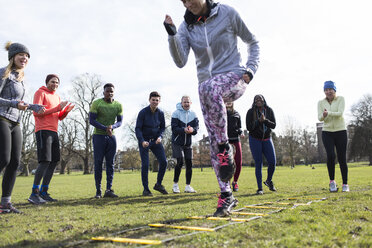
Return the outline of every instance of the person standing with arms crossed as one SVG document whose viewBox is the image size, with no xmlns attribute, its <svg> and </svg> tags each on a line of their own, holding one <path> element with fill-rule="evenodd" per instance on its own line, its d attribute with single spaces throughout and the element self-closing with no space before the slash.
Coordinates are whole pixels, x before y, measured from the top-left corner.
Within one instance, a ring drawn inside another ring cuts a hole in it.
<svg viewBox="0 0 372 248">
<path fill-rule="evenodd" d="M 103 160 L 105 157 L 106 165 L 106 189 L 103 197 L 109 197 L 114 198 L 118 197 L 112 189 L 112 186 L 114 174 L 114 161 L 117 145 L 116 138 L 113 130 L 121 126 L 123 117 L 123 110 L 122 105 L 118 101 L 114 100 L 114 84 L 108 83 L 104 85 L 104 98 L 97 99 L 93 102 L 89 113 L 89 120 L 91 125 L 95 127 L 93 135 L 94 165 L 96 193 L 95 198 L 100 199 L 102 196 L 101 186 L 102 176 L 102 168 Z"/>
<path fill-rule="evenodd" d="M 23 45 L 19 43 L 14 43 L 8 42 L 5 47 L 8 52 L 8 56 L 9 64 L 5 67 L 0 69 L 0 173 L 5 167 L 5 172 L 3 176 L 2 187 L 2 194 L 0 208 L 0 213 L 22 213 L 11 204 L 11 194 L 15 183 L 17 170 L 20 162 L 22 147 L 22 132 L 20 126 L 20 122 L 22 117 L 21 111 L 29 109 L 40 114 L 46 110 L 43 106 L 35 104 L 26 104 L 23 100 L 25 94 L 24 79 L 24 70 L 28 63 L 30 56 L 29 50 Z"/>
<path fill-rule="evenodd" d="M 228 144 L 227 125 L 227 116 L 225 102 L 230 101 L 235 101 L 243 95 L 248 84 L 252 79 L 258 67 L 259 59 L 259 49 L 258 42 L 255 37 L 249 30 L 235 9 L 225 4 L 216 3 L 211 0 L 181 0 L 186 9 L 184 20 L 177 31 L 172 18 L 166 14 L 164 23 L 168 36 L 169 47 L 171 55 L 176 65 L 181 68 L 185 66 L 187 62 L 190 48 L 194 51 L 196 61 L 199 86 L 199 95 L 202 111 L 210 142 L 211 162 L 215 172 L 221 193 L 218 200 L 217 209 L 213 216 L 224 216 L 229 215 L 232 209 L 238 202 L 231 193 L 230 180 L 235 172 L 232 147 Z M 241 65 L 241 57 L 237 45 L 237 36 L 247 45 L 249 55 L 245 65 Z"/>
<path fill-rule="evenodd" d="M 52 198 L 48 192 L 50 182 L 53 176 L 54 171 L 60 158 L 60 149 L 58 133 L 58 121 L 63 120 L 74 107 L 71 103 L 68 106 L 68 101 L 61 101 L 60 96 L 55 93 L 58 88 L 60 83 L 59 77 L 55 74 L 48 74 L 45 81 L 46 85 L 39 88 L 35 93 L 33 103 L 43 105 L 46 109 L 44 113 L 40 114 L 34 113 L 35 123 L 35 133 L 37 144 L 37 153 L 39 165 L 36 170 L 31 194 L 27 201 L 36 205 L 42 204 L 48 202 L 53 202 L 58 200 Z M 43 182 L 39 190 L 40 183 L 43 178 Z"/>
<path fill-rule="evenodd" d="M 165 120 L 163 111 L 158 108 L 161 97 L 159 93 L 154 91 L 149 94 L 149 105 L 140 111 L 137 117 L 135 132 L 138 142 L 141 161 L 141 174 L 142 184 L 144 188 L 143 192 L 143 196 L 153 196 L 148 186 L 149 155 L 149 149 L 154 154 L 159 163 L 159 169 L 157 177 L 157 182 L 154 186 L 153 189 L 158 191 L 163 194 L 169 194 L 161 183 L 165 174 L 167 166 L 167 161 L 164 148 L 162 144 L 162 136 L 165 130 Z"/>
<path fill-rule="evenodd" d="M 326 97 L 318 102 L 318 119 L 324 123 L 322 131 L 322 139 L 327 155 L 327 167 L 330 180 L 329 188 L 330 192 L 337 192 L 338 190 L 335 178 L 335 154 L 334 150 L 336 147 L 338 161 L 339 161 L 343 184 L 342 188 L 342 192 L 348 192 L 350 191 L 348 183 L 348 168 L 346 159 L 347 143 L 347 135 L 345 123 L 343 116 L 345 105 L 344 97 L 340 96 L 336 96 L 336 87 L 334 81 L 326 81 L 324 84 L 324 92 Z"/>
<path fill-rule="evenodd" d="M 242 151 L 241 146 L 240 137 L 244 138 L 244 135 L 241 129 L 241 119 L 240 115 L 234 108 L 234 103 L 232 102 L 226 102 L 227 114 L 228 125 L 227 125 L 229 141 L 230 144 L 234 145 L 235 149 L 234 161 L 235 161 L 236 168 L 233 179 L 232 186 L 233 191 L 236 192 L 239 190 L 238 181 L 240 174 L 242 166 Z"/>
<path fill-rule="evenodd" d="M 196 135 L 199 127 L 199 122 L 197 117 L 194 111 L 190 110 L 192 102 L 189 96 L 184 96 L 181 98 L 181 102 L 176 105 L 177 110 L 173 112 L 171 121 L 172 133 L 172 147 L 173 157 L 177 159 L 177 163 L 174 172 L 174 178 L 173 193 L 181 193 L 178 184 L 179 178 L 184 161 L 186 165 L 186 184 L 184 192 L 189 193 L 197 193 L 190 184 L 192 176 L 192 163 L 193 153 L 191 145 L 192 145 L 192 135 Z"/>
</svg>

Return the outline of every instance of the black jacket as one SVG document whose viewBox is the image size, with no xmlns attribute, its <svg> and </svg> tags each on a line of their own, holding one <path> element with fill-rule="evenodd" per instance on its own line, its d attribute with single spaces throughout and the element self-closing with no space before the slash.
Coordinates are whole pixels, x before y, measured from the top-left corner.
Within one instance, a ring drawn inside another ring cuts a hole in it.
<svg viewBox="0 0 372 248">
<path fill-rule="evenodd" d="M 271 129 L 274 129 L 276 126 L 276 122 L 273 110 L 270 107 L 266 106 L 264 108 L 264 112 L 266 119 L 263 123 L 260 123 L 258 119 L 261 116 L 261 114 L 256 107 L 252 107 L 252 108 L 248 110 L 246 117 L 246 125 L 248 132 L 249 130 L 249 135 L 257 139 L 265 139 L 269 138 L 271 133 Z M 255 114 L 258 117 L 258 118 L 255 118 Z"/>
<path fill-rule="evenodd" d="M 227 124 L 228 132 L 229 142 L 233 142 L 240 141 L 240 135 L 242 134 L 241 125 L 241 118 L 238 112 L 234 110 L 235 111 L 227 111 L 227 116 L 228 126 Z"/>
</svg>

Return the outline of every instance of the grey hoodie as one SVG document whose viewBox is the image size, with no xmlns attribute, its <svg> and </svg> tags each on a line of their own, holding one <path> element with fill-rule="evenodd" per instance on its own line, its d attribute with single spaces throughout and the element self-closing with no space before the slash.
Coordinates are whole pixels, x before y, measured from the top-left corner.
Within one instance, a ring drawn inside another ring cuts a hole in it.
<svg viewBox="0 0 372 248">
<path fill-rule="evenodd" d="M 211 13 L 204 23 L 200 21 L 189 25 L 184 21 L 180 26 L 177 34 L 173 36 L 169 35 L 168 39 L 170 52 L 176 65 L 181 68 L 187 63 L 189 52 L 191 47 L 194 52 L 196 60 L 198 81 L 200 83 L 218 74 L 232 72 L 242 76 L 245 70 L 250 71 L 253 76 L 258 67 L 259 59 L 259 49 L 258 42 L 255 37 L 248 29 L 235 9 L 227 5 L 221 4 L 217 4 L 217 6 L 211 9 Z M 241 62 L 241 57 L 237 47 L 237 36 L 239 36 L 243 42 L 247 44 L 249 56 L 245 66 Z"/>
</svg>

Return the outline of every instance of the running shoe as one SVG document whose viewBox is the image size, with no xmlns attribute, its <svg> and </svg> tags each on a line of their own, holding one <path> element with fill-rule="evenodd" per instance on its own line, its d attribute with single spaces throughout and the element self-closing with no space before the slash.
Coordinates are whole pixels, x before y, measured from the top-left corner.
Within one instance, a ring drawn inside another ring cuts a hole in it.
<svg viewBox="0 0 372 248">
<path fill-rule="evenodd" d="M 191 185 L 186 185 L 185 187 L 185 191 L 183 192 L 188 193 L 196 193 L 196 192 Z"/>
<path fill-rule="evenodd" d="M 155 184 L 153 188 L 154 190 L 158 191 L 163 194 L 168 194 L 168 193 L 165 189 L 163 185 Z"/>
<path fill-rule="evenodd" d="M 233 208 L 238 204 L 238 200 L 234 198 L 235 197 L 231 194 L 230 196 L 223 196 L 222 193 L 219 197 L 218 202 L 217 209 L 213 216 L 216 217 L 223 217 L 228 216 L 231 212 L 232 208 Z"/>
<path fill-rule="evenodd" d="M 142 195 L 145 196 L 153 196 L 152 192 L 148 189 L 144 189 Z"/>
<path fill-rule="evenodd" d="M 107 189 L 105 192 L 104 196 L 102 197 L 106 198 L 104 197 L 116 198 L 119 196 L 117 195 L 116 195 L 112 189 Z"/>
<path fill-rule="evenodd" d="M 329 187 L 330 192 L 337 192 L 338 190 L 337 186 L 335 181 L 334 180 L 330 182 Z"/>
<path fill-rule="evenodd" d="M 32 192 L 29 198 L 28 199 L 29 202 L 36 205 L 44 204 L 47 202 L 42 198 L 40 197 L 40 193 L 39 189 L 32 189 Z"/>
<path fill-rule="evenodd" d="M 224 149 L 225 150 L 221 153 L 218 153 L 217 155 L 219 162 L 220 167 L 219 170 L 219 175 L 222 182 L 229 182 L 230 178 L 231 179 L 235 172 L 235 163 L 233 157 L 233 150 L 230 144 L 228 144 L 229 148 L 228 150 Z"/>
<path fill-rule="evenodd" d="M 342 188 L 342 192 L 349 192 L 350 190 L 348 184 L 343 184 Z"/>
<path fill-rule="evenodd" d="M 271 181 L 267 181 L 267 179 L 264 183 L 268 188 L 269 186 L 269 190 L 274 191 L 276 191 L 276 189 L 273 182 Z"/>
<path fill-rule="evenodd" d="M 173 193 L 180 193 L 180 189 L 179 188 L 178 183 L 174 183 L 173 188 L 172 189 Z"/>
<path fill-rule="evenodd" d="M 40 195 L 41 198 L 47 202 L 57 202 L 58 200 L 51 197 L 49 193 L 45 192 L 42 192 Z"/>
<path fill-rule="evenodd" d="M 262 189 L 258 189 L 256 192 L 256 195 L 263 195 L 264 193 Z"/>
<path fill-rule="evenodd" d="M 102 194 L 101 190 L 97 190 L 96 193 L 97 194 L 93 197 L 97 199 L 102 198 Z"/>
<path fill-rule="evenodd" d="M 232 188 L 234 192 L 238 192 L 239 188 L 238 183 L 237 182 L 233 182 L 232 184 Z"/>
<path fill-rule="evenodd" d="M 7 204 L 3 206 L 4 205 L 0 205 L 0 214 L 4 214 L 11 213 L 21 214 L 22 212 L 15 208 L 12 204 L 13 203 L 7 203 Z"/>
</svg>

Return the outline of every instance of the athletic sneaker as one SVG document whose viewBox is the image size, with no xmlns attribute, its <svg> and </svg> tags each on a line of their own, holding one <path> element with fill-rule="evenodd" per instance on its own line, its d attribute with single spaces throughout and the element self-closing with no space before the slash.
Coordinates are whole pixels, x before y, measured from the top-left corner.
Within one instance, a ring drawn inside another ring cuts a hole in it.
<svg viewBox="0 0 372 248">
<path fill-rule="evenodd" d="M 94 198 L 98 199 L 102 197 L 102 195 L 101 190 L 97 190 L 96 192 L 96 196 L 95 194 Z"/>
<path fill-rule="evenodd" d="M 231 194 L 230 196 L 225 196 L 225 197 L 221 194 L 219 197 L 218 202 L 217 209 L 213 216 L 216 217 L 223 217 L 228 216 L 231 212 L 232 208 L 236 206 L 238 204 L 238 200 L 234 198 L 235 197 Z"/>
<path fill-rule="evenodd" d="M 178 183 L 174 183 L 173 188 L 172 189 L 173 193 L 180 193 L 180 189 L 179 188 Z"/>
<path fill-rule="evenodd" d="M 28 199 L 29 202 L 36 205 L 45 204 L 46 202 L 45 200 L 40 197 L 40 193 L 39 189 L 32 189 L 32 192 L 29 198 Z"/>
<path fill-rule="evenodd" d="M 196 193 L 196 192 L 191 185 L 186 185 L 185 187 L 185 191 L 183 192 L 188 193 Z"/>
<path fill-rule="evenodd" d="M 141 195 L 146 196 L 153 196 L 152 192 L 148 189 L 144 189 L 143 192 L 143 194 Z"/>
<path fill-rule="evenodd" d="M 116 195 L 112 189 L 107 189 L 105 192 L 104 196 L 103 197 L 117 198 L 119 196 L 117 195 Z"/>
<path fill-rule="evenodd" d="M 335 181 L 334 180 L 330 182 L 329 187 L 330 192 L 337 192 L 338 190 L 337 186 Z"/>
<path fill-rule="evenodd" d="M 238 183 L 236 182 L 232 182 L 232 188 L 234 192 L 238 192 L 239 188 Z"/>
<path fill-rule="evenodd" d="M 219 171 L 219 175 L 222 182 L 229 182 L 229 181 L 232 177 L 234 175 L 235 169 L 235 163 L 233 157 L 233 150 L 230 144 L 228 144 L 229 148 L 229 150 L 223 149 L 225 150 L 221 153 L 218 153 L 217 156 L 218 157 L 220 166 Z"/>
<path fill-rule="evenodd" d="M 262 189 L 258 189 L 256 192 L 256 195 L 263 195 L 264 193 Z"/>
<path fill-rule="evenodd" d="M 154 190 L 158 191 L 163 194 L 168 194 L 168 193 L 165 189 L 163 185 L 155 184 L 153 188 Z"/>
<path fill-rule="evenodd" d="M 342 188 L 342 192 L 349 192 L 350 190 L 348 184 L 343 184 Z"/>
<path fill-rule="evenodd" d="M 49 193 L 45 192 L 42 192 L 40 195 L 41 198 L 47 202 L 57 202 L 58 200 L 51 197 Z"/>
<path fill-rule="evenodd" d="M 12 204 L 13 203 L 7 203 L 7 204 L 3 206 L 4 205 L 0 205 L 0 214 L 4 214 L 11 213 L 21 214 L 22 212 L 15 208 Z"/>
<path fill-rule="evenodd" d="M 273 182 L 271 181 L 267 181 L 267 179 L 264 183 L 268 188 L 269 186 L 269 190 L 274 191 L 276 191 L 276 189 Z"/>
</svg>

